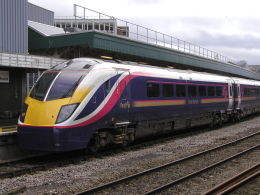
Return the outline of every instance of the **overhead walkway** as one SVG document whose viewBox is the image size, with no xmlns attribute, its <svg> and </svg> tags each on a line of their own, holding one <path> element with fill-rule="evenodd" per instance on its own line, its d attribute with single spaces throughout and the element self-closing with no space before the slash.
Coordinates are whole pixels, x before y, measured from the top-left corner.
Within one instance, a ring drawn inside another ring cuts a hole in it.
<svg viewBox="0 0 260 195">
<path fill-rule="evenodd" d="M 234 61 L 222 55 L 210 50 L 170 36 L 128 22 L 113 18 L 115 21 L 113 28 L 117 28 L 117 31 L 111 31 L 111 27 L 107 28 L 105 24 L 93 25 L 92 30 L 82 30 L 81 32 L 67 33 L 60 28 L 55 27 L 33 22 L 29 22 L 29 51 L 33 53 L 36 52 L 40 53 L 45 51 L 48 54 L 57 54 L 64 58 L 68 55 L 68 57 L 90 55 L 92 51 L 99 52 L 101 56 L 104 53 L 108 53 L 112 55 L 118 56 L 117 54 L 144 59 L 157 61 L 159 66 L 163 66 L 162 63 L 181 69 L 192 69 L 202 71 L 219 73 L 225 75 L 230 75 L 252 79 L 260 80 L 260 74 L 251 71 L 235 65 Z M 119 33 L 118 29 L 123 29 L 126 31 L 123 35 Z M 71 52 L 78 53 L 71 56 Z M 73 26 L 78 27 L 76 22 Z M 101 13 L 98 14 L 100 18 Z M 112 17 L 103 15 L 107 17 Z M 80 21 L 82 22 L 82 17 Z"/>
</svg>

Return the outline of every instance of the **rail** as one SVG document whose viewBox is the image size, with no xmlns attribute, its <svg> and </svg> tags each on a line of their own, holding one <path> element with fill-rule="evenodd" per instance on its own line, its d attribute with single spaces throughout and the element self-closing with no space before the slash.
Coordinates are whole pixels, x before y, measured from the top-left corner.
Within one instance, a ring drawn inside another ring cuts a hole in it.
<svg viewBox="0 0 260 195">
<path fill-rule="evenodd" d="M 213 148 L 202 151 L 195 154 L 190 155 L 177 160 L 175 160 L 159 166 L 147 169 L 143 171 L 138 172 L 128 176 L 123 177 L 95 187 L 81 191 L 81 192 L 76 193 L 76 195 L 80 195 L 91 194 L 96 193 L 111 187 L 115 188 L 116 185 L 121 184 L 125 182 L 130 182 L 130 180 L 135 179 L 141 176 L 161 170 L 178 164 L 183 162 L 194 158 L 211 152 L 216 151 L 225 147 L 228 146 L 235 144 L 239 142 L 255 136 L 259 134 L 260 132 L 256 132 L 256 133 L 251 134 L 233 141 L 217 146 Z M 176 183 L 178 183 L 194 175 L 196 175 L 204 171 L 204 169 L 199 170 L 193 173 L 178 179 L 165 185 L 158 188 L 152 190 L 144 194 L 153 194 L 161 191 L 168 188 L 169 187 Z M 257 145 L 225 159 L 205 168 L 205 170 L 209 169 L 225 162 L 238 156 L 256 148 L 260 146 L 259 144 Z"/>
<path fill-rule="evenodd" d="M 226 180 L 222 183 L 216 186 L 201 195 L 223 194 L 225 194 L 233 192 L 236 189 L 242 186 L 253 179 L 254 178 L 260 175 L 260 170 L 259 172 L 260 164 L 260 163 L 258 163 L 253 166 L 241 172 L 235 176 Z"/>
<path fill-rule="evenodd" d="M 1 53 L 0 51 L 0 66 L 13 67 L 29 68 L 48 69 L 53 66 L 59 63 L 61 63 L 65 61 L 66 60 L 62 59 L 46 57 L 31 55 L 18 54 L 8 53 Z"/>
<path fill-rule="evenodd" d="M 113 34 L 116 36 L 125 37 L 134 40 L 141 41 L 146 43 L 160 46 L 190 54 L 199 56 L 221 62 L 231 64 L 236 64 L 235 61 L 216 52 L 205 48 L 195 44 L 177 38 L 157 31 L 131 22 L 113 17 L 79 5 L 74 4 L 74 18 L 75 22 L 74 27 L 78 27 L 78 21 L 86 20 L 87 23 L 92 21 L 93 25 L 90 30 L 96 30 L 105 33 Z M 105 23 L 98 23 L 97 19 L 105 19 L 114 20 L 113 25 Z M 72 17 L 66 17 L 63 19 L 72 19 Z M 80 27 L 85 30 L 82 26 L 80 23 Z M 56 18 L 61 20 L 61 17 Z"/>
</svg>

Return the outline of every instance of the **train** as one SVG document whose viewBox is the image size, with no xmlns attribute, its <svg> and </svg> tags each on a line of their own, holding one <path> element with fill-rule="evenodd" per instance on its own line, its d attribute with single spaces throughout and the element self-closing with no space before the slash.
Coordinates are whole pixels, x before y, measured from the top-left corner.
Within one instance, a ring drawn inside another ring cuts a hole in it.
<svg viewBox="0 0 260 195">
<path fill-rule="evenodd" d="M 20 147 L 30 150 L 58 152 L 86 149 L 94 152 L 102 148 L 115 144 L 128 145 L 138 139 L 150 136 L 201 125 L 220 126 L 227 121 L 238 121 L 247 115 L 260 111 L 260 81 L 188 70 L 179 70 L 172 67 L 165 68 L 135 63 L 136 62 L 88 58 L 76 58 L 57 65 L 43 73 L 26 97 L 18 122 L 18 137 Z"/>
</svg>

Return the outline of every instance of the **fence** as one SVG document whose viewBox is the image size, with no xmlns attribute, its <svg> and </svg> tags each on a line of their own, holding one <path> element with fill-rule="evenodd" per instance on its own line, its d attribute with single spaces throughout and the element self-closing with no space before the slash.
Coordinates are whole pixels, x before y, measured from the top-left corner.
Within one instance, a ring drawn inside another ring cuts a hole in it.
<svg viewBox="0 0 260 195">
<path fill-rule="evenodd" d="M 96 30 L 104 33 L 108 33 L 113 34 L 117 36 L 122 36 L 131 39 L 168 48 L 191 54 L 200 56 L 222 62 L 231 64 L 235 64 L 237 63 L 233 60 L 218 53 L 200 46 L 174 37 L 136 24 L 120 19 L 89 9 L 85 7 L 74 4 L 74 19 L 76 24 L 78 20 L 85 20 L 89 22 L 92 20 L 93 26 L 92 30 Z M 109 19 L 114 21 L 114 25 L 111 32 L 111 28 L 106 28 L 107 23 L 102 24 L 98 23 L 97 19 L 101 20 L 102 19 Z"/>
</svg>

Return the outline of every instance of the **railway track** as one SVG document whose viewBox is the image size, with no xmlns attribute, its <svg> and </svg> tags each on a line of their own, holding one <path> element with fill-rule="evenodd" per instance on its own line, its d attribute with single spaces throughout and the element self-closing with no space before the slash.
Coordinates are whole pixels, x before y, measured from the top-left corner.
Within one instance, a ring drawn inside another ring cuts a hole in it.
<svg viewBox="0 0 260 195">
<path fill-rule="evenodd" d="M 66 155 L 60 154 L 49 154 L 37 155 L 27 158 L 23 158 L 11 161 L 0 163 L 0 179 L 6 178 L 10 178 L 20 176 L 26 174 L 30 174 L 34 173 L 38 171 L 42 171 L 61 166 L 68 164 L 71 164 L 83 159 L 84 158 L 78 159 L 79 155 L 78 153 L 66 153 Z"/>
<path fill-rule="evenodd" d="M 86 154 L 82 151 L 63 153 L 65 154 L 44 154 L 31 156 L 28 158 L 22 158 L 14 160 L 7 161 L 0 164 L 0 179 L 6 178 L 10 178 L 20 176 L 26 174 L 32 174 L 38 171 L 42 171 L 57 167 L 64 166 L 72 164 L 77 164 L 90 158 L 96 157 L 97 158 L 121 152 L 127 150 L 134 150 L 154 145 L 154 144 L 167 142 L 177 138 L 180 138 L 196 134 L 203 133 L 209 130 L 206 128 L 199 130 L 194 131 L 194 128 L 184 131 L 175 132 L 169 135 L 163 135 L 160 137 L 155 139 L 151 139 L 145 142 L 137 143 L 133 145 L 126 148 L 112 148 L 93 154 Z"/>
<path fill-rule="evenodd" d="M 235 176 L 231 178 L 228 179 L 222 183 L 216 186 L 204 193 L 202 194 L 205 195 L 212 195 L 216 194 L 220 195 L 225 194 L 232 192 L 238 188 L 244 185 L 253 179 L 259 176 L 260 174 L 260 163 L 258 163 L 253 166 L 241 172 Z"/>
<path fill-rule="evenodd" d="M 259 144 L 255 145 L 251 139 L 255 139 L 259 134 L 260 132 L 258 132 L 239 139 L 204 151 L 199 153 L 188 156 L 178 160 L 173 161 L 163 165 L 152 168 L 112 181 L 90 189 L 85 190 L 81 192 L 77 193 L 77 195 L 89 194 L 96 193 L 126 193 L 151 194 L 155 194 L 165 190 L 173 186 L 189 179 L 197 175 L 205 172 L 224 163 L 241 156 L 242 155 L 259 148 Z M 204 158 L 204 155 L 212 154 L 216 153 L 221 150 L 228 148 L 232 151 L 236 147 L 240 148 L 235 154 L 230 155 L 223 159 L 212 163 L 198 170 L 193 171 L 185 175 L 183 175 L 171 180 L 170 182 L 162 182 L 165 180 L 163 172 L 168 171 L 174 172 L 174 168 L 192 160 L 194 163 L 199 162 Z M 149 184 L 149 187 L 145 186 L 146 182 L 153 180 L 154 184 Z M 242 151 L 241 150 L 241 146 L 247 148 Z M 140 184 L 145 185 L 140 188 Z M 138 190 L 133 192 L 131 189 Z M 160 185 L 157 183 L 161 183 Z M 201 159 L 198 161 L 196 160 Z"/>
<path fill-rule="evenodd" d="M 85 161 L 90 158 L 101 158 L 105 156 L 116 154 L 122 152 L 126 150 L 136 150 L 157 144 L 165 143 L 165 142 L 173 140 L 173 139 L 185 137 L 202 133 L 208 131 L 208 128 L 203 128 L 197 127 L 195 128 L 188 129 L 184 131 L 178 131 L 168 134 L 161 135 L 154 137 L 149 138 L 146 140 L 139 140 L 134 144 L 124 148 L 115 146 L 96 153 L 89 153 L 87 154 L 83 151 L 70 152 L 54 154 L 52 153 L 47 153 L 33 155 L 29 157 L 23 157 L 18 159 L 12 160 L 8 160 L 0 163 L 0 179 L 6 178 L 10 178 L 20 176 L 26 174 L 32 174 L 38 171 L 42 171 L 57 167 L 63 166 L 71 164 L 76 164 L 80 162 Z"/>
</svg>

